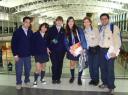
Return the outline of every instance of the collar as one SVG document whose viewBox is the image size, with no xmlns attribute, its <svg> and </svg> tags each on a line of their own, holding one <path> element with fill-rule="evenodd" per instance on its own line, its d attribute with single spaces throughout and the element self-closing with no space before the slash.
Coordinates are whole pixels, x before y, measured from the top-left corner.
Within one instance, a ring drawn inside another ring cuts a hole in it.
<svg viewBox="0 0 128 95">
<path fill-rule="evenodd" d="M 56 28 L 59 29 L 61 29 L 61 26 L 57 26 L 56 24 Z"/>
<path fill-rule="evenodd" d="M 102 25 L 102 27 L 110 27 L 110 23 L 106 24 L 108 25 Z"/>
<path fill-rule="evenodd" d="M 45 33 L 44 33 L 40 31 L 41 36 L 44 37 Z"/>
<path fill-rule="evenodd" d="M 90 28 L 86 29 L 88 28 L 85 28 L 85 31 L 90 32 L 92 32 L 91 26 Z"/>
<path fill-rule="evenodd" d="M 22 28 L 24 31 L 28 31 L 28 29 L 22 26 Z"/>
</svg>

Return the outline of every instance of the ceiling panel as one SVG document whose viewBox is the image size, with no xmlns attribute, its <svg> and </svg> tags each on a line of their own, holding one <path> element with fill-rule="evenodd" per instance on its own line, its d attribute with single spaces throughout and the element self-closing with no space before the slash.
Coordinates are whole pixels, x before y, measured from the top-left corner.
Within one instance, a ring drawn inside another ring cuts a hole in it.
<svg viewBox="0 0 128 95">
<path fill-rule="evenodd" d="M 1 0 L 0 2 L 0 6 L 9 7 L 9 8 L 14 7 L 20 5 L 22 5 L 26 3 L 37 1 L 38 0 Z"/>
</svg>

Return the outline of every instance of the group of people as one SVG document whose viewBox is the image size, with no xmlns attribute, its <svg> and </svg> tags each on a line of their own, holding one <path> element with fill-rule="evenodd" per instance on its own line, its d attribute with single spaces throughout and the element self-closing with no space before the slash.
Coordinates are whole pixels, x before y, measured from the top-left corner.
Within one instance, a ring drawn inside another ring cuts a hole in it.
<svg viewBox="0 0 128 95">
<path fill-rule="evenodd" d="M 92 22 L 93 23 L 89 17 L 85 17 L 83 20 L 83 28 L 77 26 L 74 18 L 72 17 L 68 17 L 65 27 L 62 26 L 64 22 L 62 17 L 58 16 L 55 21 L 55 25 L 51 27 L 46 23 L 41 24 L 38 29 L 37 32 L 33 32 L 30 28 L 31 22 L 31 18 L 29 17 L 24 17 L 23 20 L 23 25 L 17 29 L 16 30 L 13 34 L 11 44 L 14 57 L 16 65 L 16 88 L 21 90 L 22 86 L 22 79 L 23 65 L 24 67 L 24 72 L 25 78 L 24 82 L 26 85 L 30 85 L 30 79 L 29 79 L 31 67 L 31 56 L 34 56 L 36 65 L 36 69 L 34 75 L 34 81 L 33 85 L 37 87 L 38 81 L 39 76 L 40 78 L 41 83 L 46 83 L 45 79 L 44 81 L 46 63 L 48 62 L 50 57 L 50 59 L 52 64 L 51 70 L 52 68 L 52 83 L 55 84 L 60 84 L 61 82 L 61 77 L 63 65 L 63 61 L 65 56 L 70 60 L 70 70 L 71 76 L 69 82 L 69 83 L 73 83 L 75 79 L 75 68 L 78 63 L 80 55 L 74 57 L 74 53 L 71 48 L 75 44 L 80 43 L 82 47 L 83 51 L 87 50 L 89 71 L 91 79 L 89 83 L 91 85 L 97 86 L 98 84 L 100 88 L 108 88 L 111 95 L 112 94 L 113 94 L 115 86 L 114 82 L 115 80 L 114 67 L 114 63 L 115 59 L 117 56 L 115 52 L 110 53 L 111 58 L 107 59 L 106 55 L 111 45 L 112 46 L 113 46 L 115 50 L 116 50 L 120 49 L 121 45 L 120 31 L 118 27 L 110 22 L 109 19 L 110 19 L 108 14 L 107 13 L 103 13 L 100 17 L 101 23 L 99 29 L 92 26 Z M 78 72 L 78 85 L 82 85 L 82 81 L 81 78 L 83 70 L 82 70 Z M 102 83 L 100 86 L 99 83 L 99 69 L 101 72 L 101 79 Z"/>
</svg>

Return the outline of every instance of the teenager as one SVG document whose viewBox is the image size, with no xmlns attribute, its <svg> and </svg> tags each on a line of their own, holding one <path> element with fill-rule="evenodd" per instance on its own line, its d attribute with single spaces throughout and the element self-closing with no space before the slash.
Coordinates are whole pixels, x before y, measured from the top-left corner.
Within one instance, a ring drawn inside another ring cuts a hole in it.
<svg viewBox="0 0 128 95">
<path fill-rule="evenodd" d="M 33 51 L 36 64 L 36 70 L 34 74 L 34 81 L 33 85 L 36 86 L 37 86 L 38 80 L 39 75 L 40 77 L 40 79 L 41 83 L 46 84 L 46 81 L 44 80 L 45 72 L 46 63 L 49 61 L 49 57 L 48 53 L 47 49 L 48 51 L 47 47 L 48 49 L 47 37 L 49 26 L 47 23 L 44 23 L 40 25 L 38 31 L 34 33 L 33 42 Z"/>
<path fill-rule="evenodd" d="M 88 83 L 91 85 L 95 85 L 96 87 L 99 83 L 99 30 L 95 28 L 92 26 L 92 22 L 90 18 L 89 17 L 85 17 L 83 20 L 84 31 L 85 35 L 88 45 L 89 49 L 88 50 L 88 59 L 89 69 L 91 81 Z"/>
<path fill-rule="evenodd" d="M 31 29 L 29 28 L 31 23 L 31 18 L 29 17 L 24 17 L 23 20 L 23 25 L 17 29 L 16 30 L 13 34 L 12 38 L 11 43 L 12 52 L 14 57 L 16 70 L 16 89 L 21 89 L 22 87 L 22 79 L 23 65 L 24 67 L 24 71 L 25 79 L 24 81 L 27 86 L 30 86 L 30 79 L 29 79 L 31 67 L 31 42 L 33 33 Z"/>
<path fill-rule="evenodd" d="M 75 74 L 74 76 L 75 72 L 75 67 L 79 60 L 79 56 L 81 55 L 75 56 L 74 56 L 73 52 L 71 50 L 71 46 L 79 42 L 80 42 L 84 50 L 85 49 L 87 48 L 86 38 L 85 40 L 84 34 L 82 29 L 77 26 L 76 25 L 75 21 L 73 17 L 69 17 L 67 20 L 66 27 L 66 38 L 68 43 L 67 44 L 67 51 L 68 49 L 67 53 L 67 57 L 70 61 L 70 69 L 71 77 L 69 81 L 69 83 L 73 83 L 74 82 Z M 79 73 L 78 71 L 78 85 L 82 85 L 82 83 L 81 79 L 82 73 L 84 71 L 80 71 Z"/>
<path fill-rule="evenodd" d="M 109 15 L 105 13 L 103 13 L 103 15 L 102 13 L 100 17 L 101 23 L 101 25 L 99 29 L 100 33 L 100 43 L 99 41 L 100 49 L 100 63 L 101 75 L 101 79 L 103 83 L 104 84 L 102 84 L 98 87 L 103 88 L 108 88 L 111 95 L 115 94 L 114 93 L 115 83 L 114 85 L 115 80 L 114 65 L 115 60 L 117 56 L 117 54 L 116 54 L 120 48 L 121 46 L 120 30 L 119 29 L 116 25 L 112 24 L 109 19 L 110 19 Z M 109 53 L 109 57 L 106 56 L 108 52 L 108 51 L 112 46 L 113 50 Z"/>
<path fill-rule="evenodd" d="M 58 16 L 55 21 L 55 25 L 52 26 L 49 30 L 48 34 L 48 38 L 49 46 L 48 46 L 50 53 L 50 57 L 52 65 L 52 83 L 55 84 L 57 83 L 58 84 L 62 83 L 61 82 L 61 77 L 63 65 L 63 61 L 66 49 L 65 48 L 64 42 L 65 36 L 65 31 L 63 27 L 63 18 L 60 16 Z"/>
</svg>

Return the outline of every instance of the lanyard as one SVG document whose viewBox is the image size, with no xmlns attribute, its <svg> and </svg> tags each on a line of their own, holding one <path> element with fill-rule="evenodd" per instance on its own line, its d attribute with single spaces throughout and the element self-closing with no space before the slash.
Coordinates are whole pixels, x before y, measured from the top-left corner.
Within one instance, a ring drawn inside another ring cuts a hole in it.
<svg viewBox="0 0 128 95">
<path fill-rule="evenodd" d="M 103 39 L 105 36 L 105 31 L 106 27 L 102 26 L 100 30 L 100 34 L 101 32 L 102 34 Z"/>
<path fill-rule="evenodd" d="M 75 38 L 73 34 L 73 32 L 71 32 L 72 42 L 74 45 L 75 43 Z"/>
<path fill-rule="evenodd" d="M 74 45 L 75 43 L 75 38 L 73 34 L 73 32 L 71 32 L 72 42 Z M 78 32 L 78 30 L 76 30 L 77 36 L 80 43 L 80 38 Z"/>
</svg>

